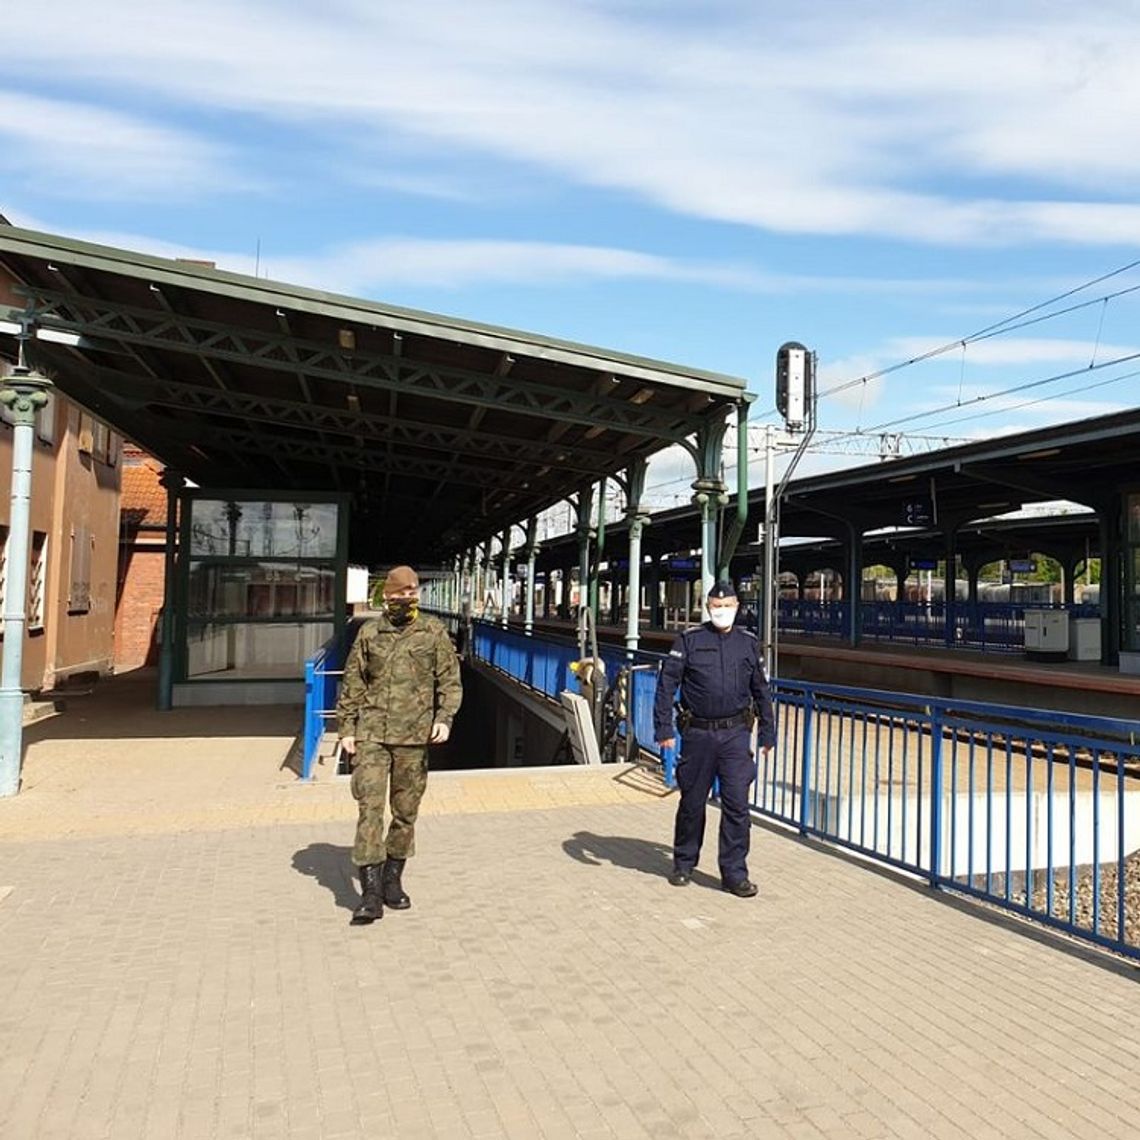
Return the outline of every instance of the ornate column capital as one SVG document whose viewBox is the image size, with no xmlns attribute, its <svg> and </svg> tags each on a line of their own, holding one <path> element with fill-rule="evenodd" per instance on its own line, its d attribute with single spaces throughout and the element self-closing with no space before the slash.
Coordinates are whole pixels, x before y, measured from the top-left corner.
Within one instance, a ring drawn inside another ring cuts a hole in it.
<svg viewBox="0 0 1140 1140">
<path fill-rule="evenodd" d="M 14 426 L 33 426 L 37 412 L 46 405 L 50 391 L 54 386 L 49 378 L 23 365 L 16 365 L 0 383 L 0 402 L 8 411 Z"/>
</svg>

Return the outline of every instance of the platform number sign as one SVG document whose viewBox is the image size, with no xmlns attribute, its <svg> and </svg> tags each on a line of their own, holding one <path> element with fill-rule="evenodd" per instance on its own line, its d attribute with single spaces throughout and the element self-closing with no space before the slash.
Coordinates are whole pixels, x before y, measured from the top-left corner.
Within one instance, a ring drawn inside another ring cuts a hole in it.
<svg viewBox="0 0 1140 1140">
<path fill-rule="evenodd" d="M 903 521 L 904 525 L 920 526 L 931 525 L 934 521 L 934 510 L 932 500 L 928 497 L 907 500 L 903 504 Z"/>
</svg>

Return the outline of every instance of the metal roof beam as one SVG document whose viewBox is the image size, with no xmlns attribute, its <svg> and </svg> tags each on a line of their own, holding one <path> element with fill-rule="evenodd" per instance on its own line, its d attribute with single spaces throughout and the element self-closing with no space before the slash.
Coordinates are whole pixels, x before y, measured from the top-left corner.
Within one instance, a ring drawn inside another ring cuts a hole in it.
<svg viewBox="0 0 1140 1140">
<path fill-rule="evenodd" d="M 299 437 L 211 427 L 207 434 L 193 427 L 171 424 L 167 433 L 173 440 L 192 439 L 201 447 L 208 448 L 220 444 L 231 449 L 262 453 L 271 458 L 279 456 L 302 462 L 337 463 L 347 468 L 382 473 L 391 471 L 433 482 L 451 477 L 451 482 L 502 490 L 513 490 L 517 485 L 517 473 L 500 467 L 486 468 L 463 464 L 453 471 L 451 461 L 432 460 L 402 454 L 391 460 L 370 449 L 319 443 Z"/>
<path fill-rule="evenodd" d="M 241 363 L 250 363 L 265 368 L 388 390 L 591 426 L 599 426 L 676 442 L 693 433 L 704 420 L 692 411 L 662 410 L 649 403 L 643 405 L 542 384 L 520 382 L 438 365 L 419 366 L 396 356 L 355 352 L 350 359 L 336 346 L 217 324 L 167 312 L 157 312 L 49 290 L 32 289 L 40 323 L 74 333 Z M 708 397 L 701 395 L 700 405 L 707 408 Z"/>
<path fill-rule="evenodd" d="M 566 446 L 550 446 L 539 440 L 525 440 L 433 424 L 415 422 L 398 417 L 334 409 L 311 403 L 257 396 L 166 379 L 146 380 L 108 368 L 93 368 L 89 371 L 101 381 L 105 395 L 128 407 L 144 405 L 171 407 L 276 424 L 287 424 L 361 439 L 362 431 L 387 441 L 442 451 L 450 455 L 460 450 L 510 461 L 527 460 L 585 474 L 600 475 L 609 469 L 611 454 Z"/>
</svg>

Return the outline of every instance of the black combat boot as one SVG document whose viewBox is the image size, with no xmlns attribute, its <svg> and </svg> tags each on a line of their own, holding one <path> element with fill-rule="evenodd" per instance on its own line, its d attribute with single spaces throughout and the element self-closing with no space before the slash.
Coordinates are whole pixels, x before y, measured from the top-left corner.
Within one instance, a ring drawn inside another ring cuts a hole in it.
<svg viewBox="0 0 1140 1140">
<path fill-rule="evenodd" d="M 384 904 L 394 910 L 408 909 L 411 905 L 410 897 L 402 890 L 401 877 L 406 860 L 393 858 L 389 856 L 383 865 L 382 880 L 382 892 Z"/>
<path fill-rule="evenodd" d="M 353 911 L 351 923 L 360 925 L 369 924 L 381 918 L 383 914 L 381 875 L 381 864 L 363 865 L 359 869 L 363 893 L 359 906 Z"/>
</svg>

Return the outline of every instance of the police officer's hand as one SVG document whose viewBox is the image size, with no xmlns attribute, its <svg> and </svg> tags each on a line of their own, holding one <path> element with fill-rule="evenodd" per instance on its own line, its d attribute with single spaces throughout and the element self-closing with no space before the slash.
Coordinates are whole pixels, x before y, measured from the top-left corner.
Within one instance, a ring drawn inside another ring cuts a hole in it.
<svg viewBox="0 0 1140 1140">
<path fill-rule="evenodd" d="M 432 727 L 429 737 L 429 743 L 434 744 L 443 744 L 449 739 L 450 733 L 450 729 L 448 725 L 436 722 Z"/>
<path fill-rule="evenodd" d="M 662 750 L 675 748 L 675 738 L 671 737 L 664 740 L 658 741 L 658 745 Z"/>
<path fill-rule="evenodd" d="M 350 755 L 354 754 L 356 750 L 356 742 L 354 736 L 345 736 L 340 738 L 340 744 L 344 751 Z"/>
</svg>

